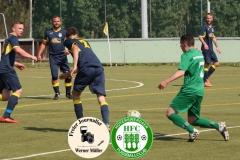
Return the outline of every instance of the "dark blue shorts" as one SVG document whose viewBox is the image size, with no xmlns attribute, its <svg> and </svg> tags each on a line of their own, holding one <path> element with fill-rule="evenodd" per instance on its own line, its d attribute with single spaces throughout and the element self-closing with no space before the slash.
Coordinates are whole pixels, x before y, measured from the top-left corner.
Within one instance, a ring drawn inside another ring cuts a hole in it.
<svg viewBox="0 0 240 160">
<path fill-rule="evenodd" d="M 207 52 L 203 52 L 203 54 L 205 62 L 206 63 L 210 64 L 211 62 L 215 63 L 213 62 L 218 62 L 218 59 L 214 51 L 211 51 Z"/>
<path fill-rule="evenodd" d="M 51 72 L 52 78 L 53 80 L 57 80 L 58 78 L 58 69 L 60 66 L 60 71 L 64 73 L 70 71 L 70 67 L 68 61 L 67 56 L 63 54 L 59 54 L 61 55 L 49 55 L 49 60 Z"/>
<path fill-rule="evenodd" d="M 105 87 L 105 79 L 104 72 L 103 68 L 99 67 L 93 68 L 95 67 L 88 67 L 86 68 L 82 68 L 77 74 L 75 78 L 74 85 L 74 90 L 77 91 L 83 91 L 88 84 L 89 86 L 89 88 L 92 93 L 95 94 L 99 93 L 105 96 L 106 96 Z"/>
<path fill-rule="evenodd" d="M 5 89 L 12 90 L 14 92 L 22 88 L 22 86 L 21 85 L 18 77 L 15 70 L 12 71 L 7 73 L 1 73 L 0 76 L 0 91 L 2 91 L 5 87 Z"/>
</svg>

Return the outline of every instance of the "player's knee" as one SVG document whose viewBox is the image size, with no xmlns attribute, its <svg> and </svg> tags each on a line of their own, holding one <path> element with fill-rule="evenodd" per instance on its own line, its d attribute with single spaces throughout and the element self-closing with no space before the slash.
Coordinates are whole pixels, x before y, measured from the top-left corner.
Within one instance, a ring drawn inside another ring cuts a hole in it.
<svg viewBox="0 0 240 160">
<path fill-rule="evenodd" d="M 10 97 L 10 93 L 8 94 L 2 94 L 2 101 L 8 101 Z"/>
<path fill-rule="evenodd" d="M 73 99 L 78 99 L 80 96 L 81 94 L 82 93 L 75 90 L 72 90 L 72 93 Z"/>
<path fill-rule="evenodd" d="M 188 123 L 191 125 L 195 124 L 194 123 L 197 119 L 197 117 L 191 116 L 192 117 L 188 117 Z"/>
<path fill-rule="evenodd" d="M 219 62 L 215 62 L 214 65 L 216 67 L 218 67 L 220 65 Z"/>
<path fill-rule="evenodd" d="M 168 117 L 172 114 L 176 114 L 177 113 L 173 108 L 169 107 L 166 112 L 166 117 Z"/>
</svg>

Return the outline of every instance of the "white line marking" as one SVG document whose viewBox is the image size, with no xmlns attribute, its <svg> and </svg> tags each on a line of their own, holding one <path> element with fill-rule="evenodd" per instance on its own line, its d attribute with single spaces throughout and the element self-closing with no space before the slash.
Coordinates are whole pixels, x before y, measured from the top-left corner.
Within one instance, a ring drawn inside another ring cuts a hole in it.
<svg viewBox="0 0 240 160">
<path fill-rule="evenodd" d="M 30 155 L 26 156 L 12 158 L 6 159 L 1 159 L 4 160 L 16 160 L 21 159 L 34 157 L 39 156 L 58 153 L 69 151 L 72 149 L 66 149 L 64 150 L 53 151 L 51 152 L 47 152 L 35 154 Z M 152 138 L 154 139 L 164 137 L 170 137 L 180 135 L 190 134 L 187 132 L 184 133 L 172 134 L 159 136 L 155 137 Z M 215 129 L 208 129 L 204 130 L 200 130 L 200 132 L 202 132 L 215 131 Z M 240 128 L 240 126 L 234 126 L 230 127 L 226 127 L 229 129 L 234 128 Z M 111 143 L 108 144 L 111 145 Z"/>
<path fill-rule="evenodd" d="M 139 84 L 136 86 L 124 88 L 115 89 L 105 90 L 108 92 L 113 91 L 124 90 L 138 88 L 143 86 L 144 84 L 140 82 L 132 81 L 124 80 L 110 79 L 105 79 L 107 80 L 116 81 L 129 82 Z M 44 95 L 30 96 L 22 96 L 26 98 L 27 97 L 43 97 L 48 96 L 52 96 L 55 94 L 47 94 L 49 95 Z M 85 93 L 92 93 L 90 92 L 82 92 Z M 63 96 L 65 95 L 60 95 Z"/>
<path fill-rule="evenodd" d="M 165 137 L 169 137 L 181 135 L 185 135 L 188 134 L 186 135 L 190 134 L 187 132 L 183 132 L 185 133 L 171 134 L 168 135 L 156 136 L 152 138 L 155 139 Z M 215 129 L 208 129 L 204 130 L 200 130 L 200 134 L 202 132 L 215 131 Z M 240 128 L 240 126 L 235 126 L 231 127 L 227 127 L 228 129 L 235 128 Z"/>
</svg>

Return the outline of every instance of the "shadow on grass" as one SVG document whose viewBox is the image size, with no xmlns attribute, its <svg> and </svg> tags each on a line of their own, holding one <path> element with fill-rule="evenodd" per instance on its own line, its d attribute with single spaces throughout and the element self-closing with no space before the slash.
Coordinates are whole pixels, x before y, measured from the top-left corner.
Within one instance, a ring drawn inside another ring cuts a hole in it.
<svg viewBox="0 0 240 160">
<path fill-rule="evenodd" d="M 51 97 L 20 97 L 23 99 L 54 99 Z"/>
<path fill-rule="evenodd" d="M 42 132 L 67 132 L 69 131 L 65 129 L 61 129 L 49 128 L 44 128 L 30 127 L 24 127 L 25 130 L 39 131 Z"/>
<path fill-rule="evenodd" d="M 191 143 L 193 142 L 188 142 L 188 136 L 186 133 L 186 137 L 182 138 L 179 137 L 167 136 L 168 134 L 155 133 L 153 136 L 154 141 L 155 140 L 168 141 L 179 141 Z M 204 139 L 204 137 L 201 138 L 197 137 L 196 141 L 226 141 L 223 139 L 214 139 L 216 138 L 212 139 L 209 139 L 206 137 L 208 139 Z"/>
<path fill-rule="evenodd" d="M 170 141 L 187 141 L 187 138 L 183 138 L 170 136 L 167 137 L 167 134 L 166 134 L 157 133 L 153 135 L 153 139 L 155 140 Z"/>
</svg>

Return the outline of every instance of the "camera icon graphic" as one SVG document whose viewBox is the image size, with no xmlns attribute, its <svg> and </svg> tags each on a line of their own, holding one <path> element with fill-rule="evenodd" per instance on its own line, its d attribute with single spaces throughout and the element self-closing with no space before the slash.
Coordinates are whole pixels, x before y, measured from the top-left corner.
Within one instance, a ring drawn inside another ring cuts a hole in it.
<svg viewBox="0 0 240 160">
<path fill-rule="evenodd" d="M 91 144 L 94 142 L 94 134 L 92 134 L 89 132 L 86 131 L 88 130 L 87 126 L 81 126 L 80 129 L 80 131 L 82 135 L 81 137 L 81 141 L 83 142 L 87 141 L 90 145 Z"/>
</svg>

